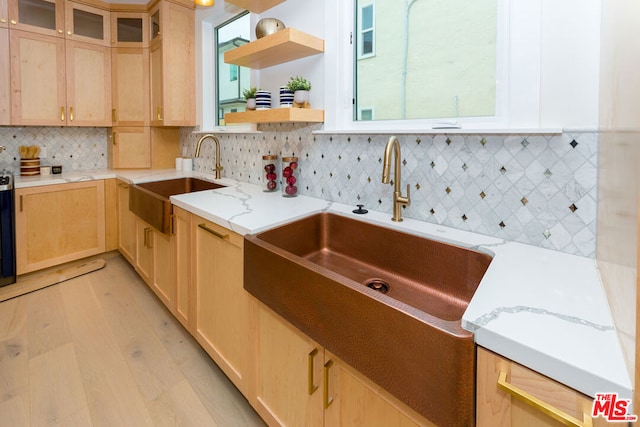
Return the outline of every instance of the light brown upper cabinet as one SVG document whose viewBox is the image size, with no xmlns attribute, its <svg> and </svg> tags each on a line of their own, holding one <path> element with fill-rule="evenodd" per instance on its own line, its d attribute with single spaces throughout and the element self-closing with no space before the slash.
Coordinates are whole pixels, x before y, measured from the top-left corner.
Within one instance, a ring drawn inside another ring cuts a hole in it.
<svg viewBox="0 0 640 427">
<path fill-rule="evenodd" d="M 149 35 L 149 20 L 146 12 L 111 12 L 111 43 L 112 47 L 131 47 L 133 48 L 148 47 Z"/>
<path fill-rule="evenodd" d="M 111 59 L 109 48 L 96 44 L 85 43 L 24 31 L 10 31 L 12 125 L 64 126 L 111 126 Z"/>
<path fill-rule="evenodd" d="M 11 30 L 19 30 L 58 37 L 64 37 L 64 28 L 65 12 L 63 0 L 9 0 L 9 21 Z"/>
<path fill-rule="evenodd" d="M 193 8 L 181 6 L 165 0 L 161 0 L 152 7 L 149 12 L 150 50 L 150 76 L 151 98 L 150 114 L 152 126 L 195 126 L 195 31 L 194 12 Z"/>
<path fill-rule="evenodd" d="M 10 112 L 11 108 L 10 95 L 10 60 L 8 55 L 0 55 L 0 125 L 10 125 Z M 6 28 L 0 27 L 0 52 L 9 52 L 9 30 Z"/>
<path fill-rule="evenodd" d="M 112 93 L 112 126 L 149 126 L 149 50 L 145 48 L 125 48 L 117 47 L 111 49 Z"/>
</svg>

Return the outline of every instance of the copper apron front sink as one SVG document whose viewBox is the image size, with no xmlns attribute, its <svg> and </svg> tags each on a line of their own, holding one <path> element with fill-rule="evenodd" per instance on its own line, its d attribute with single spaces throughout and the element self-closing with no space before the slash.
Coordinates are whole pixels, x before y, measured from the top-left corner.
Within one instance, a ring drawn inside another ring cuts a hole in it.
<svg viewBox="0 0 640 427">
<path fill-rule="evenodd" d="M 130 187 L 129 200 L 129 209 L 135 214 L 152 226 L 163 233 L 170 233 L 170 223 L 172 212 L 172 205 L 168 197 L 175 195 L 221 188 L 226 187 L 223 185 L 192 177 L 157 181 L 135 184 Z"/>
<path fill-rule="evenodd" d="M 330 213 L 321 213 L 254 235 L 245 236 L 244 288 L 302 331 L 437 425 L 473 426 L 475 416 L 475 348 L 472 334 L 461 327 L 462 315 L 492 259 L 490 255 L 465 248 L 431 240 Z"/>
</svg>

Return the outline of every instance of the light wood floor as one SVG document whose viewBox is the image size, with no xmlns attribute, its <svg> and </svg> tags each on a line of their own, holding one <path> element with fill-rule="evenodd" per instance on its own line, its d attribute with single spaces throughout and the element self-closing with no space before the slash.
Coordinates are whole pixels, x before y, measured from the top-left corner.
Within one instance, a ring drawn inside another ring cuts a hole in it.
<svg viewBox="0 0 640 427">
<path fill-rule="evenodd" d="M 104 269 L 0 303 L 0 425 L 12 427 L 50 425 L 81 426 L 260 426 L 264 424 L 243 397 L 192 338 L 162 305 L 122 257 L 116 254 L 106 254 Z"/>
</svg>

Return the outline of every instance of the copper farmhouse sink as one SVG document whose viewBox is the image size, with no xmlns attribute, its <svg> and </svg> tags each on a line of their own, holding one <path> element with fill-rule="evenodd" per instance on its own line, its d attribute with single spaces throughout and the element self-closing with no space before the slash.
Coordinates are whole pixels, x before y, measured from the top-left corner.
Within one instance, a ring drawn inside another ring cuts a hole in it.
<svg viewBox="0 0 640 427">
<path fill-rule="evenodd" d="M 475 417 L 475 348 L 472 334 L 461 327 L 462 315 L 492 259 L 488 254 L 412 235 L 331 213 L 321 213 L 254 235 L 245 236 L 244 288 L 299 329 L 437 425 L 473 426 Z"/>
<path fill-rule="evenodd" d="M 152 226 L 163 233 L 170 233 L 170 220 L 172 212 L 172 205 L 168 197 L 175 195 L 221 188 L 226 187 L 223 185 L 192 177 L 157 181 L 135 184 L 130 187 L 129 200 L 129 209 L 135 214 Z"/>
</svg>

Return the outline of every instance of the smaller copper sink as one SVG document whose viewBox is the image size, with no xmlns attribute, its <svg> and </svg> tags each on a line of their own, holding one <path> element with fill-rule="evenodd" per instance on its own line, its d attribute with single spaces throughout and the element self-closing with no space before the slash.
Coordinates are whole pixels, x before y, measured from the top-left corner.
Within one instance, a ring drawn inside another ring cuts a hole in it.
<svg viewBox="0 0 640 427">
<path fill-rule="evenodd" d="M 490 255 L 465 248 L 435 241 L 331 213 L 321 213 L 254 235 L 245 236 L 244 287 L 257 298 L 330 351 L 369 377 L 437 425 L 474 426 L 475 410 L 475 347 L 472 334 L 461 327 L 461 318 L 492 259 Z"/>
<path fill-rule="evenodd" d="M 129 200 L 129 209 L 135 214 L 152 226 L 163 233 L 170 233 L 170 221 L 172 213 L 172 205 L 169 198 L 174 195 L 216 189 L 226 187 L 223 185 L 192 177 L 174 179 L 157 181 L 135 184 L 130 187 Z"/>
</svg>

